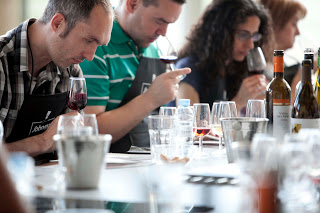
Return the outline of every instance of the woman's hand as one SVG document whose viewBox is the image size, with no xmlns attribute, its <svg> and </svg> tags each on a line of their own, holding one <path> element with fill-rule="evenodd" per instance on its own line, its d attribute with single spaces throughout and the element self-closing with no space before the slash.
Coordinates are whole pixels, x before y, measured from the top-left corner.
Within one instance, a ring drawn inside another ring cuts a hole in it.
<svg viewBox="0 0 320 213">
<path fill-rule="evenodd" d="M 238 111 L 239 111 L 244 107 L 245 107 L 249 99 L 264 99 L 265 97 L 265 93 L 267 86 L 269 82 L 264 75 L 260 74 L 258 74 L 245 78 L 242 82 L 240 88 L 237 94 L 232 100 L 236 102 Z"/>
</svg>

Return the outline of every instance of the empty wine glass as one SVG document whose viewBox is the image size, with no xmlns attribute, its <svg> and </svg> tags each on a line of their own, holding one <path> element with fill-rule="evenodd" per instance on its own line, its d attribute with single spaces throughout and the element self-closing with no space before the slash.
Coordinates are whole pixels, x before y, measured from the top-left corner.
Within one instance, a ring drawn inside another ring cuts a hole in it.
<svg viewBox="0 0 320 213">
<path fill-rule="evenodd" d="M 57 134 L 66 135 L 74 135 L 79 134 L 75 131 L 78 129 L 79 125 L 80 116 L 78 115 L 74 116 L 68 115 L 61 115 L 59 118 L 57 128 Z"/>
<path fill-rule="evenodd" d="M 221 101 L 220 104 L 219 114 L 220 118 L 226 118 L 237 117 L 237 110 L 236 105 L 234 101 Z"/>
<path fill-rule="evenodd" d="M 215 126 L 214 131 L 212 130 L 213 132 L 218 134 L 222 134 L 221 124 L 219 114 L 220 106 L 220 102 L 214 102 L 212 107 L 211 114 L 211 124 Z"/>
<path fill-rule="evenodd" d="M 159 57 L 162 62 L 166 64 L 167 68 L 166 69 L 170 71 L 174 71 L 175 69 L 174 63 L 177 61 L 178 57 L 178 53 L 168 38 L 169 37 L 163 36 L 159 36 L 157 40 L 156 39 L 156 44 L 158 52 Z M 184 74 L 182 77 L 181 75 L 181 81 L 185 76 Z"/>
<path fill-rule="evenodd" d="M 265 108 L 265 101 L 263 100 L 250 99 L 247 104 L 246 111 L 246 117 L 253 117 L 260 118 L 264 118 L 266 117 Z"/>
<path fill-rule="evenodd" d="M 159 115 L 164 116 L 174 116 L 176 111 L 176 107 L 168 107 L 162 106 L 161 108 L 160 106 Z"/>
<path fill-rule="evenodd" d="M 266 69 L 266 61 L 263 53 L 260 47 L 255 47 L 248 52 L 247 59 L 248 71 L 249 71 L 248 75 L 251 76 L 257 74 L 263 74 L 265 69 Z"/>
<path fill-rule="evenodd" d="M 96 114 L 85 114 L 81 116 L 82 118 L 80 120 L 80 126 L 89 127 L 93 128 L 92 129 L 92 133 L 93 135 L 97 135 L 99 134 L 98 127 L 97 123 Z"/>
<path fill-rule="evenodd" d="M 194 124 L 196 128 L 196 136 L 200 137 L 199 138 L 199 145 L 200 155 L 202 155 L 203 137 L 208 134 L 210 133 L 210 109 L 209 104 L 205 103 L 197 103 L 193 105 L 194 107 L 194 116 L 195 121 Z"/>
<path fill-rule="evenodd" d="M 222 149 L 222 143 L 221 139 L 223 134 L 220 120 L 220 102 L 214 102 L 212 107 L 211 114 L 211 132 L 216 136 L 218 136 L 219 140 L 219 149 Z"/>
<path fill-rule="evenodd" d="M 86 106 L 87 102 L 87 91 L 86 82 L 85 78 L 77 77 L 70 77 L 69 85 L 70 91 L 69 89 L 68 103 L 68 107 L 72 110 L 77 110 L 82 115 L 84 114 L 82 110 Z"/>
</svg>

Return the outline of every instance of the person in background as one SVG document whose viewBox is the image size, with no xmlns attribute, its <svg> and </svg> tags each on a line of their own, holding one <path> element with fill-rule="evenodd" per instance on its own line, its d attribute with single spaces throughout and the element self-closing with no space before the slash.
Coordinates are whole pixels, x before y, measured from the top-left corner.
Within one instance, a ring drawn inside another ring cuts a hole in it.
<svg viewBox="0 0 320 213">
<path fill-rule="evenodd" d="M 33 19 L 27 20 L 1 37 L 0 39 L 0 119 L 4 127 L 4 139 L 6 148 L 10 151 L 23 151 L 34 157 L 44 153 L 49 154 L 35 159 L 39 160 L 48 159 L 55 149 L 55 144 L 52 138 L 56 131 L 59 115 L 63 113 L 66 109 L 68 85 L 70 76 L 84 76 L 78 64 L 85 59 L 92 60 L 97 46 L 109 43 L 113 19 L 113 9 L 108 0 L 49 0 L 43 15 L 39 20 Z"/>
<path fill-rule="evenodd" d="M 300 34 L 298 26 L 298 21 L 305 17 L 307 12 L 306 8 L 299 2 L 295 0 L 257 0 L 257 2 L 262 4 L 265 8 L 269 10 L 271 15 L 273 24 L 274 40 L 275 40 L 273 49 L 286 50 L 292 48 L 294 43 L 295 37 Z M 295 100 L 295 89 L 297 84 L 301 78 L 301 65 L 298 61 L 297 64 L 290 66 L 285 66 L 284 77 L 291 87 L 292 100 Z M 269 80 L 273 78 L 273 61 L 271 60 L 267 63 L 269 64 L 269 68 L 265 74 Z M 265 54 L 272 54 L 273 52 L 264 51 Z"/>
<path fill-rule="evenodd" d="M 178 18 L 181 12 L 183 4 L 186 0 L 121 0 L 115 10 L 117 20 L 115 20 L 109 45 L 98 47 L 93 62 L 84 61 L 80 64 L 87 82 L 88 94 L 88 102 L 87 107 L 83 110 L 87 113 L 92 113 L 96 114 L 100 133 L 108 133 L 112 135 L 112 139 L 115 143 L 111 145 L 111 152 L 127 152 L 132 145 L 143 147 L 150 147 L 147 120 L 147 116 L 151 113 L 159 113 L 154 111 L 162 105 L 166 104 L 173 100 L 177 94 L 178 84 L 180 80 L 180 75 L 188 74 L 191 69 L 183 69 L 165 73 L 165 64 L 160 61 L 156 48 L 150 44 L 156 40 L 160 35 L 166 35 L 167 28 L 170 23 L 174 23 Z"/>
<path fill-rule="evenodd" d="M 264 75 L 255 75 L 248 77 L 248 70 L 246 60 L 245 60 L 249 50 L 257 46 L 263 46 L 269 44 L 270 26 L 269 19 L 267 13 L 261 6 L 250 0 L 215 0 L 209 5 L 202 17 L 189 34 L 187 42 L 181 50 L 179 55 L 179 59 L 176 65 L 177 68 L 184 67 L 190 67 L 192 71 L 180 84 L 177 99 L 186 98 L 191 100 L 191 104 L 200 102 L 212 104 L 214 101 L 225 100 L 231 100 L 236 102 L 238 113 L 242 108 L 246 106 L 248 99 L 263 98 L 268 81 Z"/>
</svg>

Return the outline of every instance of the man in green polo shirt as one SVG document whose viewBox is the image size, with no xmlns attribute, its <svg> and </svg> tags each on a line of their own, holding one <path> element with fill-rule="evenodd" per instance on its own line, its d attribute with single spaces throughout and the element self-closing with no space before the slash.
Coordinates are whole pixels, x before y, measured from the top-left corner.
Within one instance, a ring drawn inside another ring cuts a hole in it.
<svg viewBox="0 0 320 213">
<path fill-rule="evenodd" d="M 86 113 L 96 113 L 100 133 L 110 133 L 113 137 L 113 143 L 111 147 L 111 151 L 116 152 L 124 152 L 128 150 L 131 145 L 142 146 L 149 146 L 149 138 L 146 117 L 156 109 L 174 99 L 177 92 L 180 76 L 191 72 L 188 68 L 165 73 L 165 65 L 158 58 L 157 50 L 150 44 L 156 40 L 160 35 L 165 35 L 167 30 L 168 24 L 175 22 L 178 18 L 185 0 L 121 0 L 115 10 L 117 19 L 114 23 L 110 43 L 106 46 L 102 46 L 98 47 L 93 62 L 85 61 L 80 64 L 87 82 L 88 94 L 88 105 L 85 110 Z"/>
</svg>

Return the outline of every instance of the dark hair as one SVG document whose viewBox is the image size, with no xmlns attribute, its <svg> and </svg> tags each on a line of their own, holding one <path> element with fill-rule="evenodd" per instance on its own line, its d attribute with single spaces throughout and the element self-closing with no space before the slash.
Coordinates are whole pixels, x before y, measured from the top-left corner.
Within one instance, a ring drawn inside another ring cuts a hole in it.
<svg viewBox="0 0 320 213">
<path fill-rule="evenodd" d="M 49 0 L 45 10 L 42 17 L 38 20 L 45 24 L 49 22 L 55 14 L 60 13 L 65 17 L 67 24 L 67 28 L 62 37 L 67 36 L 71 29 L 73 29 L 77 23 L 77 22 L 85 20 L 89 17 L 91 10 L 97 5 L 101 5 L 106 9 L 106 13 L 110 14 L 114 16 L 113 10 L 109 0 Z"/>
<path fill-rule="evenodd" d="M 158 1 L 160 0 L 142 0 L 142 2 L 145 8 L 146 7 L 147 7 L 151 5 L 157 6 L 158 5 Z M 177 3 L 180 4 L 184 4 L 186 0 L 172 0 L 172 1 Z"/>
<path fill-rule="evenodd" d="M 237 67 L 238 73 L 240 68 L 247 70 L 246 61 L 240 62 L 234 62 L 232 58 L 234 35 L 238 25 L 246 22 L 247 18 L 251 16 L 258 16 L 261 23 L 258 32 L 262 34 L 262 39 L 254 44 L 258 46 L 267 45 L 269 42 L 271 31 L 269 16 L 262 6 L 250 0 L 214 0 L 207 8 L 202 17 L 193 29 L 187 38 L 187 42 L 180 52 L 179 57 L 182 58 L 187 56 L 191 56 L 198 62 L 195 66 L 211 79 L 216 75 L 225 76 L 231 66 L 232 67 L 232 72 L 237 73 L 233 68 Z M 232 61 L 226 68 L 226 61 Z"/>
</svg>

